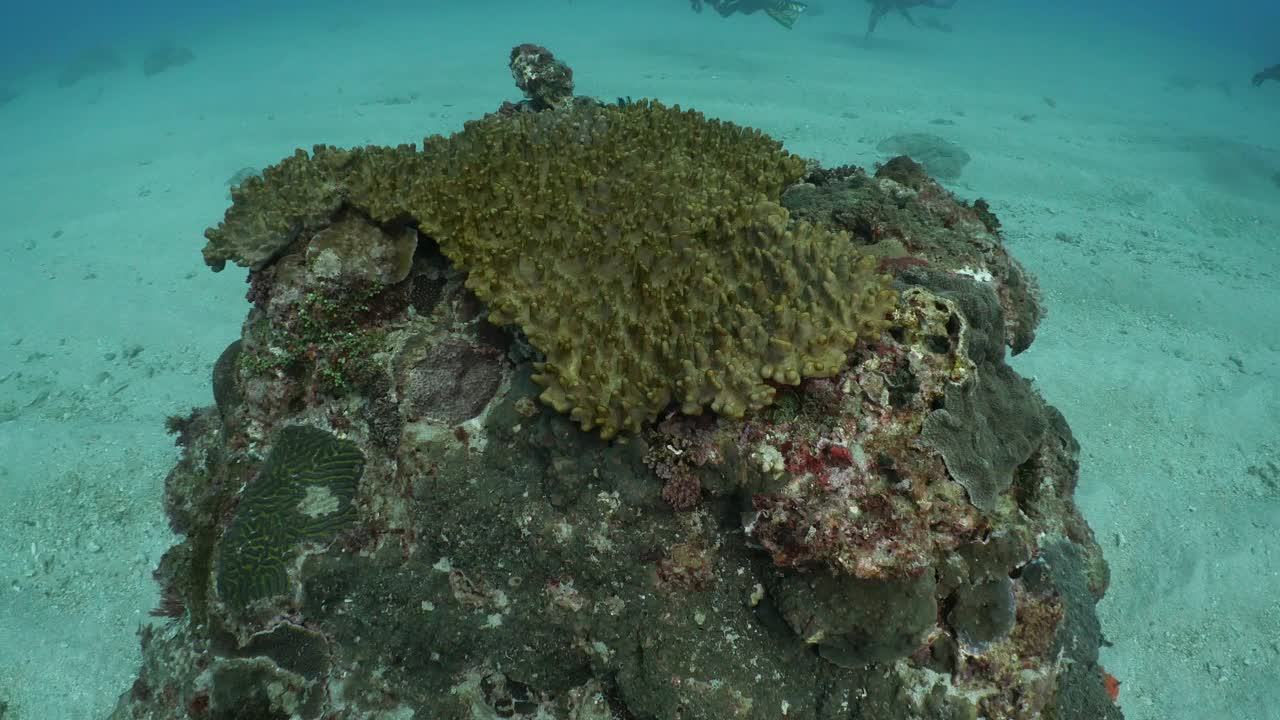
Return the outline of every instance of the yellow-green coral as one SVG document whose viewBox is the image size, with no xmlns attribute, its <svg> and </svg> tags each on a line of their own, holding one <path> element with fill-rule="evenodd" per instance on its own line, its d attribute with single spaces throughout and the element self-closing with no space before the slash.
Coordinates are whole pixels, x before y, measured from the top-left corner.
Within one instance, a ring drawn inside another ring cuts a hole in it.
<svg viewBox="0 0 1280 720">
<path fill-rule="evenodd" d="M 536 374 L 545 401 L 605 437 L 636 430 L 672 403 L 688 414 L 708 408 L 733 417 L 769 404 L 775 392 L 771 384 L 836 374 L 858 334 L 879 330 L 894 298 L 872 260 L 857 255 L 847 237 L 803 224 L 793 225 L 777 200 L 784 188 L 802 177 L 805 163 L 760 132 L 655 103 L 641 102 L 622 107 L 579 105 L 563 110 L 484 118 L 448 138 L 428 138 L 420 154 L 407 147 L 350 151 L 316 148 L 315 158 L 324 168 L 309 174 L 294 167 L 291 174 L 329 189 L 289 190 L 285 203 L 309 213 L 334 194 L 378 222 L 414 221 L 468 277 L 468 286 L 488 304 L 492 322 L 517 324 L 546 358 Z M 226 222 L 211 234 L 205 258 L 253 264 L 239 249 L 232 211 Z M 290 242 L 280 229 L 311 224 L 310 217 L 268 224 L 274 235 L 258 234 L 258 241 Z M 261 190 L 283 176 L 268 173 Z"/>
<path fill-rule="evenodd" d="M 313 156 L 300 149 L 292 156 L 265 170 L 262 177 L 249 177 L 241 186 L 232 189 L 233 204 L 218 227 L 207 230 L 205 235 L 209 242 L 204 249 L 204 260 L 216 271 L 220 271 L 228 258 L 248 267 L 262 267 L 274 259 L 301 231 L 323 228 L 341 205 L 342 198 L 337 189 L 337 177 L 346 174 L 352 161 L 359 158 L 358 153 L 331 148 L 317 147 Z"/>
<path fill-rule="evenodd" d="M 788 212 L 775 202 L 782 189 L 802 176 L 804 162 L 759 132 L 652 102 L 623 107 L 596 107 L 477 120 L 452 138 L 430 142 L 424 150 L 436 174 L 429 191 L 407 197 L 408 209 L 449 258 L 468 273 L 467 285 L 488 303 L 493 322 L 517 324 L 547 359 L 534 378 L 546 388 L 541 398 L 588 429 L 599 428 L 603 436 L 637 430 L 673 401 L 684 413 L 697 414 L 705 407 L 733 417 L 769 404 L 775 392 L 768 381 L 795 385 L 802 377 L 835 375 L 859 332 L 879 328 L 892 297 L 870 259 L 857 257 L 846 237 L 805 225 L 788 227 Z"/>
<path fill-rule="evenodd" d="M 219 225 L 204 232 L 208 242 L 203 250 L 204 260 L 215 272 L 223 270 L 228 260 L 256 270 L 270 264 L 300 235 L 329 228 L 344 205 L 352 206 L 377 219 L 388 222 L 404 218 L 402 198 L 414 193 L 430 191 L 421 184 L 428 176 L 423 167 L 423 158 L 412 145 L 344 149 L 317 144 L 309 154 L 302 149 L 231 191 L 234 202 Z M 398 233 L 381 238 L 389 248 L 369 251 L 375 254 L 396 255 L 404 244 L 404 234 Z"/>
<path fill-rule="evenodd" d="M 248 483 L 241 497 L 234 518 L 219 544 L 216 577 L 218 596 L 230 607 L 239 611 L 252 602 L 286 593 L 289 586 L 288 568 L 294 560 L 301 542 L 329 542 L 335 533 L 356 519 L 353 497 L 366 460 L 354 442 L 339 439 L 325 431 L 307 426 L 291 426 L 283 428 L 257 476 Z"/>
</svg>

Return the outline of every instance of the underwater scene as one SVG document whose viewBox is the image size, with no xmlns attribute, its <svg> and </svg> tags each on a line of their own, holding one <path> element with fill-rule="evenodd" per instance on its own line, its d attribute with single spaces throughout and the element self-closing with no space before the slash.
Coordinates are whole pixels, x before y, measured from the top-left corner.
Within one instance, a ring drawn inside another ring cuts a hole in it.
<svg viewBox="0 0 1280 720">
<path fill-rule="evenodd" d="M 1261 0 L 1078 0 L 535 0 L 165 3 L 7 3 L 0 38 L 0 720 L 1280 720 L 1280 6 Z"/>
</svg>

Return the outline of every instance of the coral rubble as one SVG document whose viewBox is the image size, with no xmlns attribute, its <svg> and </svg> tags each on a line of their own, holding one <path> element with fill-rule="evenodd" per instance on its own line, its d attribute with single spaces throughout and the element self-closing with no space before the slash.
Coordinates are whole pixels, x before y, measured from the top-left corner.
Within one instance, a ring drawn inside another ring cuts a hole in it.
<svg viewBox="0 0 1280 720">
<path fill-rule="evenodd" d="M 421 148 L 315 148 L 245 180 L 204 252 L 215 270 L 231 261 L 249 268 L 249 318 L 213 368 L 215 405 L 181 420 L 183 455 L 166 482 L 166 508 L 181 539 L 159 564 L 165 625 L 143 630 L 144 664 L 114 718 L 543 718 L 1112 720 L 1120 718 L 1096 661 L 1101 638 L 1093 608 L 1108 586 L 1107 566 L 1073 499 L 1080 452 L 1064 420 L 1004 360 L 1029 346 L 1042 313 L 1032 280 L 1005 250 L 987 204 L 960 202 L 904 157 L 869 175 L 854 167 L 809 170 L 764 135 L 649 102 L 610 106 L 577 99 L 493 115 Z"/>
<path fill-rule="evenodd" d="M 561 108 L 573 101 L 573 71 L 544 47 L 531 44 L 522 44 L 512 49 L 509 60 L 509 66 L 516 85 L 524 93 L 534 111 Z"/>
<path fill-rule="evenodd" d="M 907 133 L 891 136 L 881 141 L 877 146 L 878 151 L 894 156 L 905 155 L 922 164 L 928 173 L 944 180 L 953 181 L 960 177 L 964 167 L 971 159 L 970 155 L 958 145 L 939 136 L 927 133 Z"/>
</svg>

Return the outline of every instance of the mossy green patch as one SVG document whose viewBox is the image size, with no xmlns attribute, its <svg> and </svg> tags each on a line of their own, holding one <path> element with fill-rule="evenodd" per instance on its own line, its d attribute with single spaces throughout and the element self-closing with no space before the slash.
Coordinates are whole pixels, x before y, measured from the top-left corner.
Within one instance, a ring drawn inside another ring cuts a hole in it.
<svg viewBox="0 0 1280 720">
<path fill-rule="evenodd" d="M 313 373 L 317 390 L 339 395 L 356 390 L 376 375 L 378 368 L 375 356 L 382 349 L 386 334 L 384 330 L 368 328 L 367 316 L 376 297 L 386 289 L 383 285 L 371 284 L 353 288 L 329 288 L 307 292 L 282 319 L 272 323 L 260 323 L 251 331 L 256 335 L 249 351 L 239 353 L 238 362 L 245 372 L 252 375 L 270 374 L 277 371 Z"/>
<path fill-rule="evenodd" d="M 219 597 L 232 609 L 242 609 L 252 602 L 285 594 L 289 589 L 289 569 L 303 543 L 326 543 L 357 518 L 353 498 L 366 460 L 356 444 L 310 426 L 289 426 L 282 430 L 256 477 L 246 485 L 232 521 L 220 541 L 216 569 L 216 585 Z"/>
</svg>

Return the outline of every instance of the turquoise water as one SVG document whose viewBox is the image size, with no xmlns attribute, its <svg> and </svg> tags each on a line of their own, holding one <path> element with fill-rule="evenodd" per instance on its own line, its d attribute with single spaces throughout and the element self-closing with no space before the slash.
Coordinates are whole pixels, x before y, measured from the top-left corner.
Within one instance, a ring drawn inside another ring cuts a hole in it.
<svg viewBox="0 0 1280 720">
<path fill-rule="evenodd" d="M 695 15 L 684 1 L 542 0 L 538 2 L 221 5 L 196 12 L 171 3 L 6 8 L 0 35 L 0 435 L 0 709 L 3 720 L 104 718 L 135 676 L 139 655 L 136 631 L 159 601 L 151 570 L 173 540 L 161 507 L 161 483 L 178 455 L 163 419 L 212 402 L 208 369 L 245 318 L 243 271 L 210 274 L 201 259 L 202 230 L 222 217 L 231 178 L 313 144 L 395 144 L 450 131 L 516 97 L 505 62 L 511 46 L 526 41 L 548 46 L 575 68 L 579 94 L 657 98 L 762 129 L 825 165 L 876 163 L 882 139 L 903 132 L 934 132 L 962 146 L 973 159 L 948 186 L 963 198 L 986 197 L 1002 220 L 1009 248 L 1039 279 L 1050 313 L 1034 346 L 1014 362 L 1068 418 L 1084 448 L 1078 498 L 1112 565 L 1112 586 L 1099 611 L 1108 639 L 1101 663 L 1122 682 L 1119 701 L 1128 718 L 1280 718 L 1280 572 L 1280 294 L 1280 79 L 1254 87 L 1250 77 L 1280 60 L 1280 10 L 1246 2 L 1169 4 L 974 2 L 915 12 L 918 28 L 891 14 L 865 39 L 866 4 L 832 0 L 787 31 L 762 16 Z"/>
</svg>

